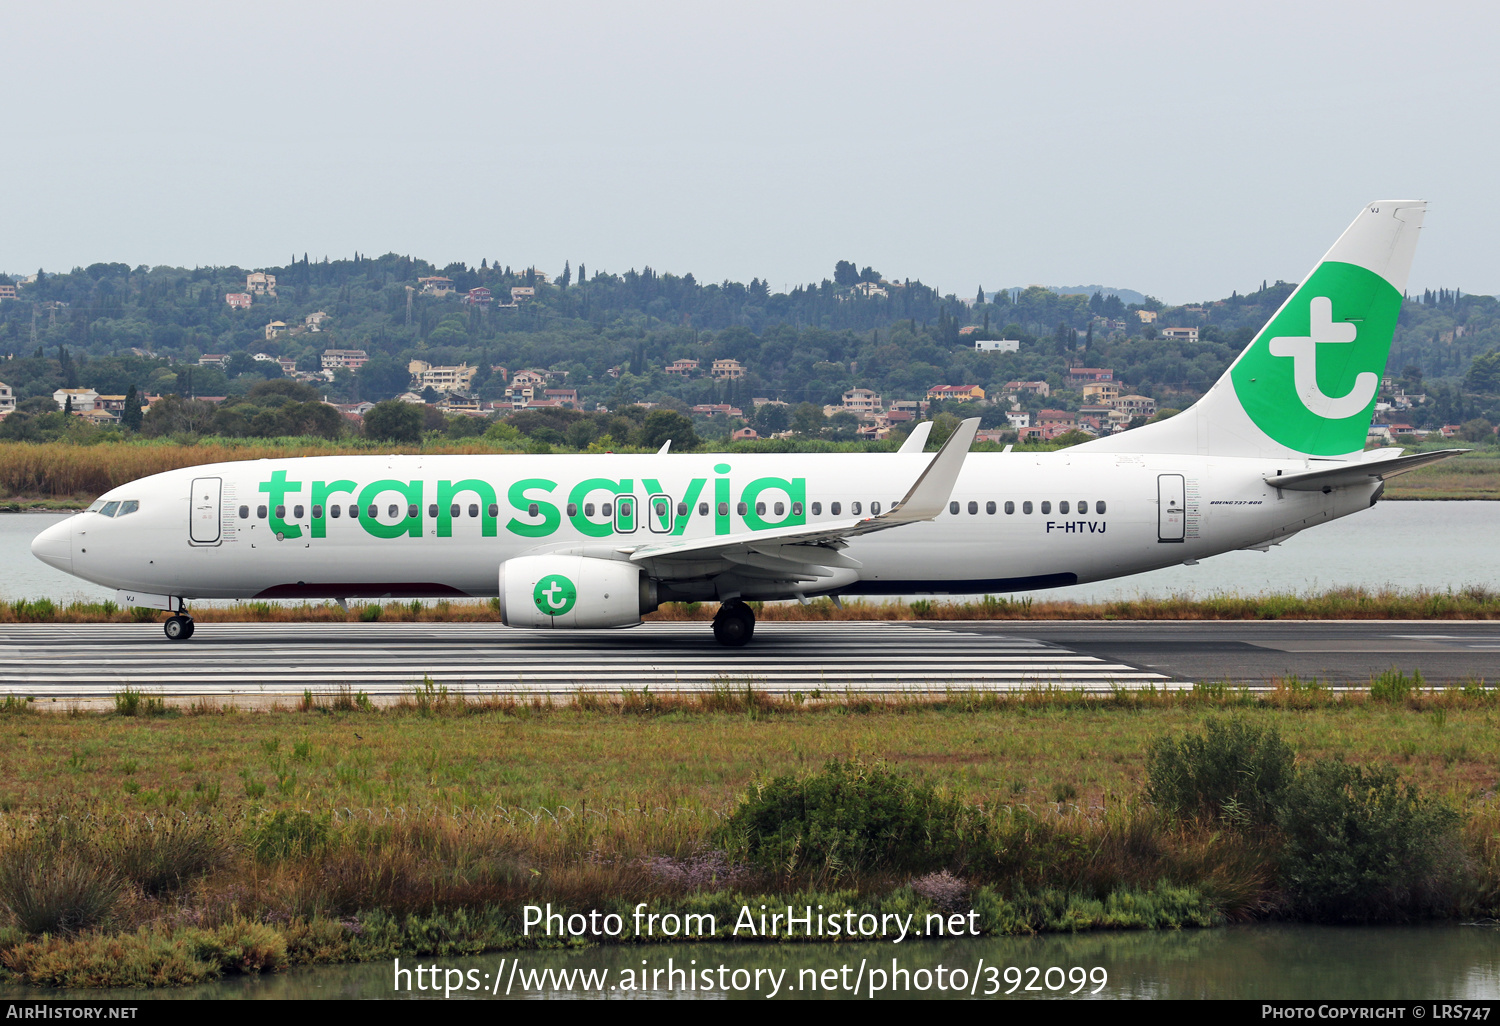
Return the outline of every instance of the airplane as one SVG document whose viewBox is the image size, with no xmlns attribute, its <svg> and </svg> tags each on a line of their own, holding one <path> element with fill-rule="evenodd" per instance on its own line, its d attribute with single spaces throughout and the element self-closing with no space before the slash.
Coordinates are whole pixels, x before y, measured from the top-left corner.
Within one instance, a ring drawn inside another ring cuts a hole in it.
<svg viewBox="0 0 1500 1026">
<path fill-rule="evenodd" d="M 1007 593 L 1104 580 L 1198 560 L 1235 549 L 1260 549 L 1375 504 L 1388 478 L 1466 450 L 1403 455 L 1401 448 L 1364 449 L 1426 205 L 1422 200 L 1369 203 L 1202 399 L 1174 417 L 1054 452 L 970 453 L 979 420 L 964 420 L 933 456 L 923 453 L 932 423 L 921 423 L 897 452 L 852 454 L 670 453 L 670 442 L 655 454 L 329 456 L 219 463 L 158 474 L 112 489 L 84 512 L 43 531 L 31 545 L 34 556 L 65 572 L 117 590 L 120 605 L 166 610 L 165 637 L 182 642 L 195 633 L 187 602 L 202 599 L 336 599 L 497 597 L 503 624 L 526 629 L 630 628 L 663 602 L 719 602 L 712 633 L 722 646 L 744 646 L 755 633 L 751 601 L 870 595 Z"/>
</svg>

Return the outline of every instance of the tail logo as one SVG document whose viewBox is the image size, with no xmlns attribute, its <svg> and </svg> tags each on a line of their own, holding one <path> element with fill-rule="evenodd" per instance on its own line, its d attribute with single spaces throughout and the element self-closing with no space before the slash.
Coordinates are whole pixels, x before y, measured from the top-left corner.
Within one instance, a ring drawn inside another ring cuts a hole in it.
<svg viewBox="0 0 1500 1026">
<path fill-rule="evenodd" d="M 533 596 L 537 608 L 544 614 L 550 616 L 559 616 L 564 615 L 573 608 L 577 597 L 576 588 L 567 577 L 557 574 L 551 574 L 542 578 L 535 586 Z"/>
<path fill-rule="evenodd" d="M 1293 359 L 1293 381 L 1297 396 L 1309 412 L 1325 419 L 1341 420 L 1360 414 L 1376 396 L 1380 379 L 1376 373 L 1367 371 L 1359 373 L 1350 392 L 1340 398 L 1324 394 L 1317 380 L 1317 348 L 1319 344 L 1352 343 L 1358 338 L 1355 324 L 1332 322 L 1332 300 L 1324 295 L 1311 298 L 1309 309 L 1310 334 L 1305 336 L 1280 336 L 1269 339 L 1269 350 L 1272 356 Z"/>
<path fill-rule="evenodd" d="M 1362 267 L 1340 261 L 1325 261 L 1309 276 L 1248 347 L 1228 372 L 1237 398 L 1252 422 L 1270 438 L 1297 452 L 1327 457 L 1362 451 L 1401 307 L 1402 295 L 1381 276 Z"/>
</svg>

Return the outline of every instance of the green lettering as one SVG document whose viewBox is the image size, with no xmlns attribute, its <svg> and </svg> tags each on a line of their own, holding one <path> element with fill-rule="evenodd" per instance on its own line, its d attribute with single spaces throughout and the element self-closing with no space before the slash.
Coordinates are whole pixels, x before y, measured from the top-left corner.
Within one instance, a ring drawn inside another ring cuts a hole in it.
<svg viewBox="0 0 1500 1026">
<path fill-rule="evenodd" d="M 705 483 L 705 479 L 693 479 L 683 500 L 687 508 L 687 513 L 676 520 L 672 533 L 673 536 L 679 536 L 683 534 L 695 512 L 696 504 Z"/>
<path fill-rule="evenodd" d="M 544 537 L 556 531 L 561 521 L 561 515 L 556 505 L 527 495 L 528 491 L 535 489 L 550 492 L 557 487 L 556 482 L 547 479 L 534 478 L 518 480 L 510 486 L 507 497 L 511 506 L 520 509 L 528 509 L 534 502 L 543 521 L 538 524 L 528 524 L 513 518 L 506 525 L 509 532 L 526 537 Z"/>
<path fill-rule="evenodd" d="M 302 534 L 300 527 L 277 515 L 277 509 L 286 506 L 286 494 L 301 492 L 302 482 L 286 480 L 288 471 L 284 470 L 272 471 L 270 481 L 259 484 L 259 491 L 268 493 L 270 527 L 273 532 L 282 534 L 287 538 L 299 538 Z"/>
<path fill-rule="evenodd" d="M 804 525 L 806 521 L 805 488 L 805 479 L 800 478 L 789 480 L 773 477 L 755 479 L 745 487 L 740 500 L 748 506 L 744 521 L 753 530 Z M 783 520 L 770 521 L 756 511 L 756 503 L 762 492 L 773 489 L 786 492 L 790 504 Z"/>
<path fill-rule="evenodd" d="M 327 504 L 326 500 L 333 494 L 346 493 L 353 493 L 357 484 L 349 480 L 338 480 L 330 482 L 314 481 L 312 487 L 312 502 L 314 506 Z M 315 539 L 325 538 L 328 518 L 326 508 L 323 517 L 313 519 L 311 526 L 311 537 Z"/>
<path fill-rule="evenodd" d="M 363 528 L 374 537 L 390 539 L 404 535 L 420 538 L 422 533 L 422 510 L 423 482 L 419 480 L 407 482 L 390 479 L 384 479 L 373 482 L 362 489 L 359 496 L 360 522 Z M 369 515 L 372 506 L 378 507 L 377 498 L 383 493 L 392 491 L 401 493 L 404 501 L 398 511 L 400 519 L 393 523 L 382 523 Z M 407 516 L 408 506 L 416 505 L 418 516 Z"/>
<path fill-rule="evenodd" d="M 451 508 L 457 495 L 467 492 L 472 493 L 480 499 L 482 522 L 481 537 L 496 537 L 498 517 L 491 512 L 491 506 L 498 504 L 494 487 L 484 480 L 466 479 L 455 482 L 439 480 L 437 490 L 438 513 L 436 531 L 438 537 L 452 537 L 452 521 Z"/>
<path fill-rule="evenodd" d="M 583 513 L 583 504 L 588 495 L 595 491 L 606 491 L 614 495 L 628 494 L 633 492 L 633 479 L 623 479 L 617 482 L 611 479 L 594 478 L 581 481 L 570 491 L 568 502 L 575 508 L 570 520 L 574 528 L 584 535 L 595 537 L 609 537 L 614 531 L 611 523 L 596 523 L 589 520 Z"/>
</svg>

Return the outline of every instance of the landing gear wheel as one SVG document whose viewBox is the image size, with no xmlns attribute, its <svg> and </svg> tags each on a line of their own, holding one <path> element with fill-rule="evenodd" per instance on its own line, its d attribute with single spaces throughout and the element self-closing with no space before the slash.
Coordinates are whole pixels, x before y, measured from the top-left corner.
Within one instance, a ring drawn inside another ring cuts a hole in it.
<svg viewBox="0 0 1500 1026">
<path fill-rule="evenodd" d="M 172 641 L 183 641 L 191 637 L 194 631 L 194 622 L 191 617 L 175 613 L 164 622 L 164 632 L 167 638 Z"/>
<path fill-rule="evenodd" d="M 753 612 L 748 605 L 736 600 L 724 604 L 714 618 L 713 627 L 715 637 L 719 644 L 728 647 L 742 647 L 753 637 L 755 621 Z"/>
</svg>

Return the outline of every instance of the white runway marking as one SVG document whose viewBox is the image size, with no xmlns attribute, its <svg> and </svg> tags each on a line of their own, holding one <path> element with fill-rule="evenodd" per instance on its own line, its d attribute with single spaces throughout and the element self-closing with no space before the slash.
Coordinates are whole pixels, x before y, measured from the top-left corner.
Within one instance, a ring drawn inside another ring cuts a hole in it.
<svg viewBox="0 0 1500 1026">
<path fill-rule="evenodd" d="M 1107 692 L 1118 688 L 1185 687 L 1168 676 L 1031 639 L 959 632 L 933 626 L 878 622 L 789 623 L 762 622 L 748 647 L 727 650 L 714 643 L 708 623 L 652 623 L 627 631 L 515 631 L 493 623 L 259 624 L 199 624 L 195 637 L 184 644 L 165 641 L 159 625 L 0 625 L 0 692 L 58 698 L 106 696 L 126 686 L 177 695 L 290 694 L 347 687 L 373 695 L 403 693 L 425 677 L 450 688 L 491 693 L 564 693 L 649 688 L 655 691 L 700 691 L 728 687 L 783 693 L 797 691 L 940 692 L 950 688 L 1006 691 L 1045 687 Z"/>
</svg>

